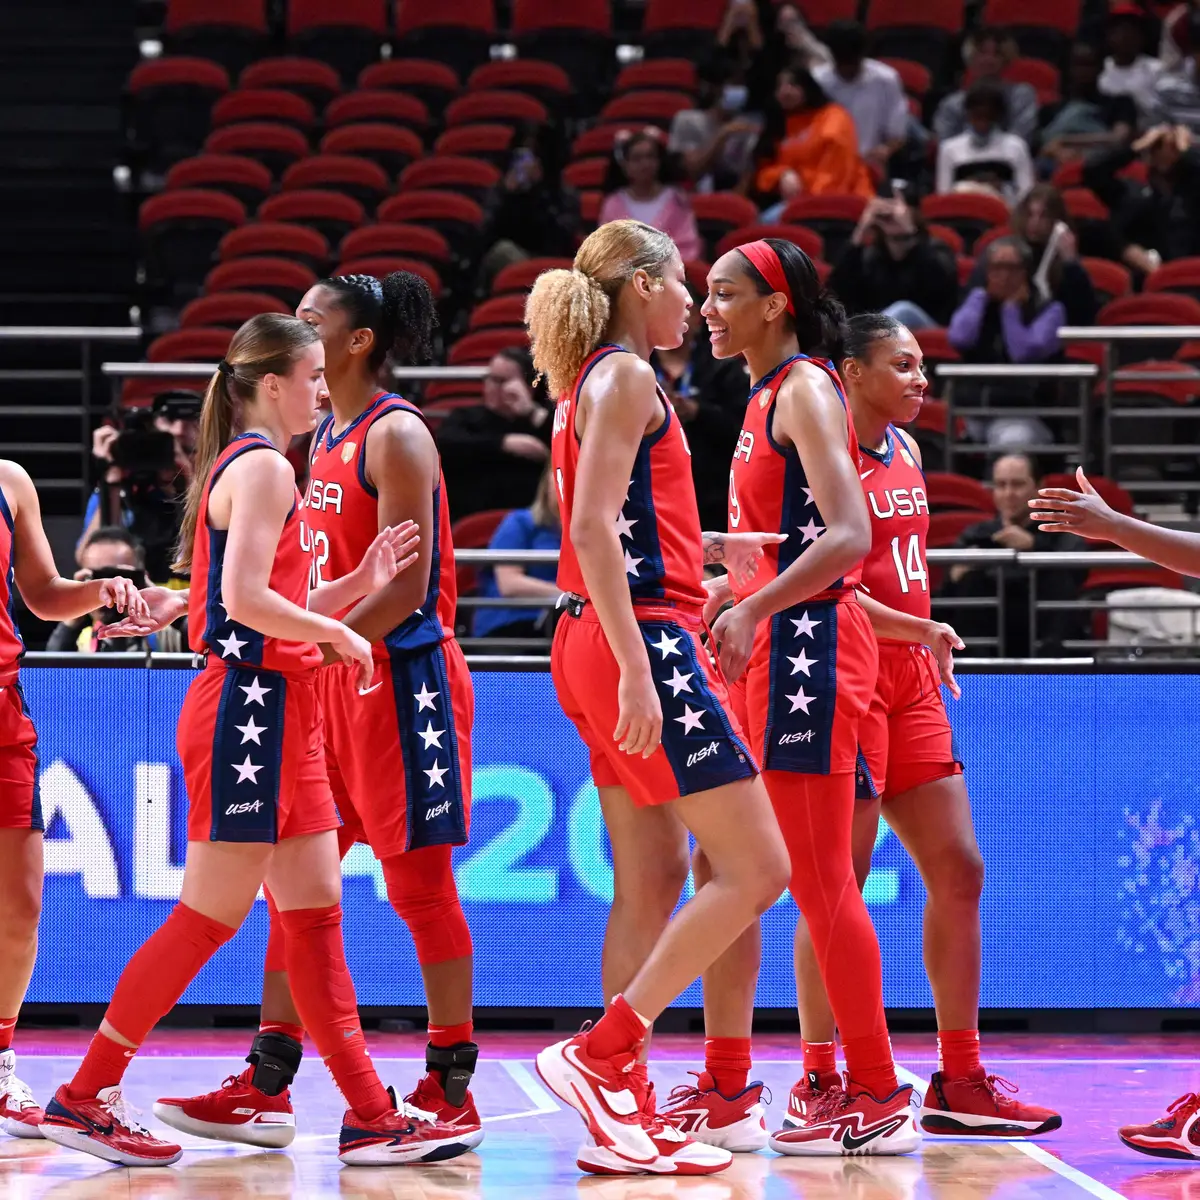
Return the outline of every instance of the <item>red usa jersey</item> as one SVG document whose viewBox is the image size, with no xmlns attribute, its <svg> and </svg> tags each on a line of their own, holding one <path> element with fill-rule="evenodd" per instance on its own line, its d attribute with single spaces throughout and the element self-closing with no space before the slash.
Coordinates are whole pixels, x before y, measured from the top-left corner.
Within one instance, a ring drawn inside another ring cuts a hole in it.
<svg viewBox="0 0 1200 1200">
<path fill-rule="evenodd" d="M 335 580 L 354 570 L 379 531 L 378 493 L 366 477 L 366 441 L 373 424 L 389 413 L 400 411 L 422 415 L 414 406 L 393 393 L 382 393 L 338 435 L 333 432 L 334 415 L 327 415 L 314 435 L 310 461 L 310 477 L 304 500 L 304 536 L 312 551 L 313 584 Z M 434 530 L 420 532 L 423 539 L 432 536 L 432 555 L 428 588 L 422 605 L 385 636 L 375 648 L 377 658 L 386 659 L 390 650 L 409 652 L 432 648 L 452 636 L 457 598 L 454 556 L 445 488 L 440 468 L 433 498 Z"/>
<path fill-rule="evenodd" d="M 206 515 L 212 490 L 223 471 L 237 458 L 247 453 L 264 451 L 279 453 L 266 437 L 256 432 L 235 436 L 216 459 L 204 487 L 194 537 L 188 617 L 190 646 L 196 653 L 208 653 L 210 665 L 215 659 L 229 666 L 253 666 L 281 672 L 298 672 L 321 665 L 322 655 L 316 644 L 289 641 L 267 636 L 230 619 L 222 601 L 222 578 L 228 531 L 210 527 Z M 307 608 L 311 556 L 301 542 L 300 497 L 298 490 L 281 534 L 269 580 L 270 589 L 302 608 Z"/>
<path fill-rule="evenodd" d="M 666 418 L 659 428 L 643 437 L 635 461 L 625 503 L 616 524 L 624 554 L 627 579 L 634 602 L 666 601 L 700 607 L 707 596 L 703 588 L 703 550 L 697 505 L 691 472 L 690 449 L 673 407 L 660 395 Z M 569 535 L 580 442 L 575 430 L 576 410 L 582 388 L 593 366 L 611 354 L 628 352 L 618 345 L 603 345 L 586 360 L 572 389 L 560 398 L 555 411 L 551 450 L 560 507 L 563 535 L 557 578 L 559 588 L 586 598 L 586 585 Z"/>
<path fill-rule="evenodd" d="M 781 545 L 764 547 L 764 557 L 754 578 L 744 591 L 734 589 L 739 600 L 765 585 L 788 568 L 824 531 L 826 525 L 817 507 L 796 447 L 780 445 L 771 434 L 776 394 L 793 367 L 800 362 L 812 362 L 830 375 L 842 404 L 846 404 L 840 381 L 831 364 L 800 354 L 778 365 L 752 388 L 730 473 L 728 520 L 729 532 L 779 532 L 789 535 Z M 847 415 L 848 430 L 847 451 L 858 470 L 859 450 L 853 424 Z M 853 587 L 859 581 L 860 571 L 857 567 L 830 588 Z"/>
<path fill-rule="evenodd" d="M 0 490 L 0 586 L 0 686 L 5 686 L 17 678 L 19 661 L 24 652 L 24 645 L 17 627 L 14 614 L 15 602 L 14 583 L 15 531 L 14 517 L 1 487 Z"/>
<path fill-rule="evenodd" d="M 926 545 L 929 523 L 929 508 L 924 474 L 903 437 L 890 425 L 886 431 L 886 447 L 882 452 L 863 447 L 861 477 L 871 517 L 872 545 L 862 568 L 862 587 L 872 598 L 893 609 L 927 620 L 931 612 L 926 559 Z"/>
</svg>

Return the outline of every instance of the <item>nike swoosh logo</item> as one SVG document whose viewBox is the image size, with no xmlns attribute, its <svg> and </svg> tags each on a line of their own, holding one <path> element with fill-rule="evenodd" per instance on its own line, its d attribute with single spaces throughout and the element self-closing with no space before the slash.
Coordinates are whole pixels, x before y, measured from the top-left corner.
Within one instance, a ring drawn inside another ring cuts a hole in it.
<svg viewBox="0 0 1200 1200">
<path fill-rule="evenodd" d="M 382 686 L 382 681 L 368 688 L 364 689 L 360 687 L 357 692 L 360 696 L 364 696 L 372 692 Z"/>
<path fill-rule="evenodd" d="M 905 1118 L 900 1116 L 885 1124 L 868 1131 L 861 1137 L 856 1137 L 847 1129 L 844 1133 L 842 1139 L 843 1146 L 851 1150 L 857 1149 L 878 1138 L 886 1136 L 900 1128 L 903 1124 Z"/>
<path fill-rule="evenodd" d="M 864 480 L 870 475 L 874 473 L 875 468 L 871 468 L 865 472 L 860 472 L 860 480 Z"/>
<path fill-rule="evenodd" d="M 638 1104 L 631 1092 L 624 1090 L 617 1092 L 612 1092 L 601 1085 L 598 1090 L 614 1113 L 623 1116 L 633 1116 L 638 1110 Z"/>
</svg>

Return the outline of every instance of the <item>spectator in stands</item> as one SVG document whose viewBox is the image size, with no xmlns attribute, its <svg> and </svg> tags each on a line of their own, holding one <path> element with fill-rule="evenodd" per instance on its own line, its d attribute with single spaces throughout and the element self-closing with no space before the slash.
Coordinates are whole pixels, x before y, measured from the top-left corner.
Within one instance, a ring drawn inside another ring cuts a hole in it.
<svg viewBox="0 0 1200 1200">
<path fill-rule="evenodd" d="M 531 355 L 522 347 L 503 349 L 491 359 L 484 382 L 481 405 L 452 410 L 438 430 L 437 440 L 440 447 L 453 519 L 481 511 L 522 507 L 531 502 L 548 457 L 552 426 L 552 412 L 535 390 L 535 378 Z"/>
<path fill-rule="evenodd" d="M 860 155 L 868 162 L 885 171 L 889 160 L 907 143 L 909 114 L 903 86 L 896 69 L 866 55 L 867 38 L 864 27 L 857 21 L 835 21 L 826 30 L 824 40 L 832 57 L 832 64 L 812 68 L 813 77 L 831 99 L 849 112 L 855 124 Z"/>
<path fill-rule="evenodd" d="M 1193 9 L 1186 17 L 1186 52 L 1177 69 L 1162 72 L 1155 83 L 1153 117 L 1156 122 L 1174 126 L 1182 126 L 1194 134 L 1200 132 L 1200 40 L 1200 11 Z"/>
<path fill-rule="evenodd" d="M 123 618 L 116 610 L 102 608 L 72 622 L 60 622 L 51 632 L 45 649 L 54 652 L 81 652 L 85 653 L 154 650 L 175 652 L 184 650 L 183 638 L 177 629 L 169 627 L 146 638 L 125 638 L 99 639 L 96 632 L 104 625 L 114 623 Z M 138 539 L 125 528 L 117 526 L 99 526 L 86 535 L 77 553 L 79 568 L 73 576 L 77 581 L 120 576 L 131 578 L 140 588 L 150 585 L 145 570 L 144 548 Z"/>
<path fill-rule="evenodd" d="M 1088 152 L 1127 143 L 1134 132 L 1138 120 L 1136 106 L 1128 96 L 1107 94 L 1098 87 L 1102 63 L 1099 50 L 1085 42 L 1078 42 L 1072 47 L 1067 79 L 1067 94 L 1064 100 L 1043 110 L 1040 156 L 1051 168 L 1082 159 Z"/>
<path fill-rule="evenodd" d="M 1165 261 L 1200 254 L 1200 154 L 1192 143 L 1192 134 L 1185 128 L 1158 125 L 1144 133 L 1130 146 L 1121 146 L 1090 157 L 1085 164 L 1082 181 L 1110 208 L 1112 216 L 1110 227 L 1117 242 L 1121 261 L 1137 273 L 1148 274 Z M 1140 155 L 1148 168 L 1146 185 L 1119 178 L 1119 173 Z"/>
<path fill-rule="evenodd" d="M 985 286 L 974 288 L 950 319 L 947 339 L 967 362 L 990 364 L 1046 363 L 1059 356 L 1058 331 L 1065 322 L 1065 309 L 1059 300 L 1043 300 L 1033 282 L 1034 262 L 1028 244 L 1015 237 L 1003 237 L 988 245 Z M 1053 441 L 1052 431 L 1033 413 L 1027 418 L 971 419 L 972 434 L 994 446 L 1046 444 Z M 964 379 L 956 391 L 964 399 L 987 399 L 995 406 L 1036 406 L 1047 390 L 1033 381 L 1013 380 L 969 387 Z"/>
<path fill-rule="evenodd" d="M 1063 304 L 1066 325 L 1081 326 L 1093 324 L 1099 307 L 1091 279 L 1079 261 L 1076 237 L 1069 227 L 1069 218 L 1061 192 L 1051 184 L 1042 183 L 1034 186 L 1014 208 L 1010 224 L 1014 233 L 1029 245 L 1035 266 L 1035 275 L 1040 268 L 1054 229 L 1061 223 L 1068 227 L 1056 241 L 1056 250 L 1047 274 L 1049 297 Z M 968 291 L 987 285 L 987 257 L 982 254 L 967 284 Z"/>
<path fill-rule="evenodd" d="M 967 39 L 964 48 L 965 73 L 964 80 L 968 85 L 946 96 L 937 107 L 933 120 L 933 132 L 941 142 L 968 132 L 967 95 L 969 85 L 983 80 L 991 80 L 1001 88 L 1004 100 L 1001 128 L 1022 138 L 1027 144 L 1032 142 L 1038 128 L 1039 106 L 1036 90 L 1027 83 L 1006 81 L 1002 79 L 1003 70 L 1017 54 L 1016 42 L 1005 31 L 986 27 Z"/>
<path fill-rule="evenodd" d="M 973 84 L 967 92 L 965 104 L 969 127 L 967 131 L 942 141 L 938 149 L 936 169 L 936 192 L 947 193 L 966 185 L 973 188 L 986 188 L 1012 204 L 1028 191 L 1034 181 L 1033 165 L 1027 143 L 1018 134 L 1004 131 L 1005 97 L 1002 87 L 995 80 L 985 79 Z"/>
<path fill-rule="evenodd" d="M 687 433 L 691 454 L 691 465 L 702 529 L 724 528 L 727 518 L 728 472 L 744 416 L 750 380 L 742 360 L 714 360 L 700 308 L 704 297 L 689 286 L 694 302 L 689 314 L 687 334 L 678 348 L 656 351 L 651 360 L 660 383 Z"/>
<path fill-rule="evenodd" d="M 480 572 L 480 595 L 488 597 L 546 598 L 551 609 L 486 607 L 476 609 L 473 632 L 476 637 L 530 638 L 546 635 L 555 602 L 560 593 L 555 581 L 558 566 L 552 564 L 527 566 L 500 564 Z M 494 550 L 559 550 L 561 543 L 561 527 L 552 471 L 548 465 L 542 473 L 531 507 L 513 510 L 501 522 L 488 544 Z"/>
<path fill-rule="evenodd" d="M 839 298 L 850 315 L 881 310 L 914 330 L 947 324 L 958 300 L 958 279 L 954 254 L 946 245 L 930 238 L 920 213 L 901 196 L 893 199 L 873 198 L 864 210 L 847 247 L 829 277 L 828 286 Z"/>
<path fill-rule="evenodd" d="M 1039 472 L 1031 455 L 1012 452 L 996 459 L 992 468 L 992 487 L 997 516 L 966 528 L 955 544 L 959 549 L 1006 549 L 1020 552 L 1078 550 L 1083 543 L 1073 535 L 1047 534 L 1030 519 L 1029 501 L 1038 493 Z M 1064 638 L 1080 636 L 1080 614 L 1056 612 L 1038 616 L 1038 646 L 1031 645 L 1029 575 L 1010 566 L 1004 573 L 1004 651 L 1007 657 L 1026 657 L 1059 649 Z M 951 597 L 997 598 L 1002 574 L 996 567 L 960 564 L 951 566 L 941 595 Z M 989 653 L 989 648 L 970 640 L 998 636 L 995 607 L 970 607 L 945 614 L 974 652 Z M 1086 572 L 1056 567 L 1037 571 L 1037 596 L 1039 600 L 1068 600 L 1076 598 Z"/>
<path fill-rule="evenodd" d="M 1109 9 L 1106 37 L 1108 52 L 1098 83 L 1100 92 L 1112 96 L 1126 96 L 1134 102 L 1141 123 L 1148 123 L 1155 110 L 1155 85 L 1164 68 L 1160 60 L 1144 53 L 1146 42 L 1146 14 L 1137 4 L 1118 0 Z"/>
<path fill-rule="evenodd" d="M 703 248 L 690 202 L 684 192 L 672 184 L 683 175 L 676 159 L 667 152 L 663 133 L 652 126 L 638 132 L 617 135 L 604 189 L 606 193 L 599 214 L 599 224 L 623 218 L 636 219 L 672 236 L 685 263 L 701 257 Z"/>
<path fill-rule="evenodd" d="M 697 192 L 739 189 L 752 167 L 754 146 L 761 131 L 762 120 L 746 112 L 750 92 L 745 83 L 733 82 L 728 64 L 717 57 L 701 66 L 696 108 L 679 111 L 672 120 L 667 145 L 668 153 L 678 156 Z"/>
<path fill-rule="evenodd" d="M 771 73 L 771 77 L 777 76 L 779 70 L 791 62 L 797 62 L 811 71 L 820 65 L 832 65 L 832 56 L 828 48 L 809 29 L 798 6 L 792 3 L 785 3 L 778 6 L 775 15 L 775 36 L 768 44 L 768 49 L 778 55 L 776 68 Z"/>
<path fill-rule="evenodd" d="M 763 222 L 777 221 L 789 202 L 801 195 L 854 194 L 869 198 L 876 193 L 871 176 L 859 152 L 854 124 L 847 110 L 832 101 L 805 67 L 793 63 L 779 73 L 774 101 L 767 115 L 766 125 L 755 152 L 758 191 L 768 199 L 762 215 Z"/>
<path fill-rule="evenodd" d="M 766 102 L 769 83 L 763 83 L 763 68 L 769 57 L 763 30 L 763 15 L 756 0 L 728 0 L 725 12 L 714 40 L 714 55 L 731 82 L 747 86 L 752 98 L 751 107 L 761 111 Z"/>
</svg>

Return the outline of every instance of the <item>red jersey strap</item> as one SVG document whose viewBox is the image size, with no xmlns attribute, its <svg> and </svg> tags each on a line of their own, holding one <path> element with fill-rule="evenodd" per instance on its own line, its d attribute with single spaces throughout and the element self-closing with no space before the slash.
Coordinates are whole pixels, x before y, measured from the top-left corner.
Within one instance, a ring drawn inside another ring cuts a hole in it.
<svg viewBox="0 0 1200 1200">
<path fill-rule="evenodd" d="M 800 363 L 808 362 L 822 370 L 830 379 L 850 421 L 849 411 L 841 381 L 831 361 L 817 359 L 800 354 L 784 361 L 751 390 L 750 402 L 769 403 L 770 407 L 765 423 L 765 432 L 771 448 L 780 454 L 786 454 L 787 449 L 775 439 L 773 431 L 773 419 L 778 391 L 795 366 Z"/>
</svg>

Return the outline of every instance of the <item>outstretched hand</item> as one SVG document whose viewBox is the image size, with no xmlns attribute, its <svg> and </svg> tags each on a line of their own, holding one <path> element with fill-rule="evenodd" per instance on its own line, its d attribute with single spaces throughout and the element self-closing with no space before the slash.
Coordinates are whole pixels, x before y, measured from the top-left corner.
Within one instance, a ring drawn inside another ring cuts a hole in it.
<svg viewBox="0 0 1200 1200">
<path fill-rule="evenodd" d="M 96 632 L 97 639 L 133 637 L 145 637 L 165 627 L 184 614 L 187 609 L 187 594 L 176 590 L 152 586 L 138 591 L 129 579 L 119 578 L 103 581 L 101 588 L 101 600 L 105 607 L 113 607 L 126 614 L 123 620 L 99 627 Z"/>
<path fill-rule="evenodd" d="M 763 558 L 767 546 L 778 545 L 787 540 L 787 534 L 756 532 L 704 535 L 709 541 L 709 551 L 706 555 L 706 563 L 720 562 L 724 564 L 734 585 L 740 587 L 745 586 L 753 579 Z"/>
<path fill-rule="evenodd" d="M 1069 533 L 1095 540 L 1112 540 L 1112 535 L 1119 520 L 1118 514 L 1105 502 L 1087 478 L 1081 466 L 1075 473 L 1081 491 L 1062 488 L 1044 488 L 1029 502 L 1033 519 L 1039 522 L 1042 529 L 1052 533 Z"/>
</svg>

